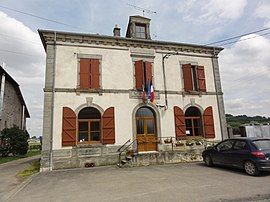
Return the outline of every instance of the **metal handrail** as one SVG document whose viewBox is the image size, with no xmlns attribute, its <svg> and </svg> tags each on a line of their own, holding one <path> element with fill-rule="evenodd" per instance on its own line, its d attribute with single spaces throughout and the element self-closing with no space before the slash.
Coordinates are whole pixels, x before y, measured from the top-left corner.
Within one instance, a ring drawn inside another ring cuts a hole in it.
<svg viewBox="0 0 270 202">
<path fill-rule="evenodd" d="M 127 140 L 117 151 L 117 152 L 121 152 L 120 151 L 128 142 L 130 142 L 131 139 Z"/>
<path fill-rule="evenodd" d="M 128 149 L 136 140 L 137 142 L 137 139 L 134 139 L 131 143 L 126 146 L 127 143 L 130 142 L 130 138 L 128 141 L 117 150 L 119 152 L 118 157 L 118 165 L 122 164 L 121 163 L 121 157 L 122 153 Z M 121 151 L 120 151 L 123 147 L 124 149 Z"/>
</svg>

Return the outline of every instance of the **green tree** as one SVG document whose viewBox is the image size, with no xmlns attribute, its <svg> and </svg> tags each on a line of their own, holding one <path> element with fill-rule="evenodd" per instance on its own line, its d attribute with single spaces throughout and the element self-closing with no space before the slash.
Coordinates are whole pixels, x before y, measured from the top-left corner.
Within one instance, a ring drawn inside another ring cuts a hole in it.
<svg viewBox="0 0 270 202">
<path fill-rule="evenodd" d="M 27 141 L 29 137 L 28 133 L 20 129 L 16 126 L 11 127 L 13 128 L 6 128 L 1 131 L 0 138 L 1 147 L 0 151 L 0 155 L 2 156 L 6 156 L 10 154 L 11 154 L 14 156 L 19 155 L 23 155 L 27 153 L 28 149 L 28 141 Z"/>
</svg>

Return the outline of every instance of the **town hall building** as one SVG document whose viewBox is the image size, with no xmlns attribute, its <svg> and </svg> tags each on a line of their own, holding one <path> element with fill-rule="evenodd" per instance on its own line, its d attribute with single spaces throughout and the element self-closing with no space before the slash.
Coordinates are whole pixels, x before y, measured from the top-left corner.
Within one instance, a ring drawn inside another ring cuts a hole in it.
<svg viewBox="0 0 270 202">
<path fill-rule="evenodd" d="M 172 144 L 180 140 L 187 140 L 200 137 L 210 141 L 217 141 L 227 138 L 227 132 L 222 91 L 219 72 L 218 55 L 222 48 L 190 44 L 152 40 L 150 33 L 150 19 L 139 16 L 130 16 L 125 37 L 121 36 L 120 29 L 116 26 L 113 31 L 113 36 L 107 36 L 96 34 L 77 33 L 43 30 L 38 30 L 46 52 L 46 73 L 44 95 L 43 137 L 41 170 L 49 170 L 63 168 L 84 167 L 88 162 L 95 166 L 115 164 L 118 162 L 118 148 L 129 141 L 136 154 L 156 154 L 166 151 L 166 145 L 164 141 L 170 139 Z"/>
</svg>

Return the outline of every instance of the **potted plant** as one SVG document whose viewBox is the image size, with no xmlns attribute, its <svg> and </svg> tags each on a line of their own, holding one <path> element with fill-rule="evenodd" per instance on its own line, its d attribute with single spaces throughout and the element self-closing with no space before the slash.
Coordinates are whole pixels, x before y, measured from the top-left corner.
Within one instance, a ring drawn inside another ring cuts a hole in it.
<svg viewBox="0 0 270 202">
<path fill-rule="evenodd" d="M 198 137 L 194 139 L 196 145 L 203 145 L 204 139 L 202 137 Z"/>
<path fill-rule="evenodd" d="M 126 154 L 128 156 L 134 156 L 134 152 L 135 153 L 133 149 L 131 149 L 127 151 Z"/>
<path fill-rule="evenodd" d="M 176 147 L 184 146 L 184 143 L 180 140 L 181 141 L 178 140 L 175 144 Z"/>
<path fill-rule="evenodd" d="M 186 146 L 193 146 L 194 145 L 194 141 L 192 140 L 187 140 L 186 142 Z"/>
<path fill-rule="evenodd" d="M 172 143 L 172 139 L 171 138 L 167 138 L 164 140 L 164 143 L 168 144 L 166 143 Z"/>
</svg>

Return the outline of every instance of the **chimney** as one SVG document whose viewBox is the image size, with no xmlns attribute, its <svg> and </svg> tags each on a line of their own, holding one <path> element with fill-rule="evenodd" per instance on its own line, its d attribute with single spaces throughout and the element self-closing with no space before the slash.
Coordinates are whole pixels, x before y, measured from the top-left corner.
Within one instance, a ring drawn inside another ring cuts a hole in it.
<svg viewBox="0 0 270 202">
<path fill-rule="evenodd" d="M 114 30 L 113 28 L 113 33 L 114 37 L 120 37 L 120 27 L 119 29 L 117 25 L 116 24 Z"/>
</svg>

